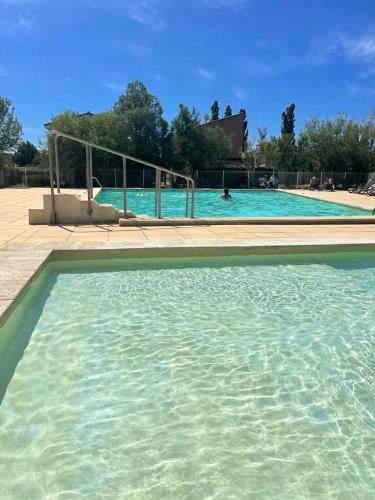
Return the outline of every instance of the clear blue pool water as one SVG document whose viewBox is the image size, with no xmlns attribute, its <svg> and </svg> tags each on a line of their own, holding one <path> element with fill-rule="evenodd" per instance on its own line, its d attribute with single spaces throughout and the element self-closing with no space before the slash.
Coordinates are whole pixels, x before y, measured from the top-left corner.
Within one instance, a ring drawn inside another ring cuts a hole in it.
<svg viewBox="0 0 375 500">
<path fill-rule="evenodd" d="M 375 489 L 375 253 L 335 254 L 253 257 L 115 260 L 51 264 L 40 281 L 35 283 L 6 326 L 0 330 L 0 499 L 10 499 L 183 499 L 364 499 L 373 498 Z"/>
<path fill-rule="evenodd" d="M 222 190 L 197 190 L 195 198 L 195 217 L 242 217 L 246 216 L 254 217 L 289 216 L 334 216 L 371 215 L 370 211 L 339 204 L 322 201 L 274 190 L 231 190 L 232 199 L 227 201 L 221 199 Z M 150 216 L 155 216 L 155 197 L 154 190 L 146 190 L 134 189 L 128 191 L 128 209 L 137 215 L 146 214 Z M 185 190 L 174 189 L 162 190 L 162 217 L 185 217 L 186 197 Z M 123 209 L 123 189 L 102 189 L 96 198 L 99 203 L 106 203 L 114 205 L 117 209 Z"/>
</svg>

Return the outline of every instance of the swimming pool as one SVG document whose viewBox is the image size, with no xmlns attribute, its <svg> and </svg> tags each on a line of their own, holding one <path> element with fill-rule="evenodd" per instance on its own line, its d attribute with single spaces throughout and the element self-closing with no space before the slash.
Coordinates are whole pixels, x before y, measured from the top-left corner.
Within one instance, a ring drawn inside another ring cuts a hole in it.
<svg viewBox="0 0 375 500">
<path fill-rule="evenodd" d="M 371 215 L 370 211 L 340 204 L 322 201 L 274 190 L 231 190 L 232 199 L 225 201 L 220 198 L 223 190 L 196 190 L 195 199 L 195 217 L 238 217 L 315 216 L 334 216 Z M 137 215 L 145 214 L 151 217 L 155 217 L 155 190 L 130 189 L 128 193 L 128 209 Z M 161 192 L 162 200 L 161 204 L 163 217 L 185 217 L 186 191 L 179 189 L 168 189 Z M 119 209 L 123 209 L 123 189 L 102 189 L 96 197 L 98 203 L 111 204 Z"/>
<path fill-rule="evenodd" d="M 375 400 L 374 348 L 375 344 L 375 253 L 332 254 L 193 258 L 129 259 L 50 263 L 0 333 L 0 393 L 6 391 L 0 406 L 0 498 L 203 498 L 371 498 L 374 490 Z"/>
</svg>

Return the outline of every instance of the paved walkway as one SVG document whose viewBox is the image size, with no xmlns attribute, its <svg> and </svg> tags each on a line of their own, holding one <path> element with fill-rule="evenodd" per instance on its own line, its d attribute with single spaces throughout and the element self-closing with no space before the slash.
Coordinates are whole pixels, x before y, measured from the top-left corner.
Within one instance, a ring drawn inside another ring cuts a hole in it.
<svg viewBox="0 0 375 500">
<path fill-rule="evenodd" d="M 375 241 L 375 225 L 362 224 L 334 225 L 231 225 L 157 227 L 146 226 L 140 227 L 120 227 L 116 225 L 58 226 L 29 226 L 28 221 L 28 209 L 42 207 L 42 195 L 50 190 L 43 188 L 34 188 L 30 189 L 0 189 L 0 249 L 10 244 L 22 243 L 24 248 L 26 243 L 100 242 L 132 242 L 170 240 L 178 241 L 187 240 L 233 240 L 237 239 L 264 242 L 271 239 L 275 241 L 284 242 L 288 239 L 303 241 L 334 240 L 350 239 L 354 242 L 360 240 Z M 343 192 L 327 193 L 312 192 L 306 192 L 309 196 L 324 199 L 329 199 L 333 201 L 350 203 L 365 208 L 369 208 L 375 204 L 375 198 Z M 75 190 L 65 190 L 70 193 Z"/>
<path fill-rule="evenodd" d="M 349 193 L 348 191 L 337 191 L 333 192 L 327 191 L 321 191 L 300 189 L 298 190 L 283 190 L 294 194 L 298 194 L 302 195 L 306 197 L 317 199 L 325 201 L 331 201 L 369 210 L 373 210 L 375 207 L 375 197 L 373 196 L 361 195 L 353 193 Z"/>
</svg>

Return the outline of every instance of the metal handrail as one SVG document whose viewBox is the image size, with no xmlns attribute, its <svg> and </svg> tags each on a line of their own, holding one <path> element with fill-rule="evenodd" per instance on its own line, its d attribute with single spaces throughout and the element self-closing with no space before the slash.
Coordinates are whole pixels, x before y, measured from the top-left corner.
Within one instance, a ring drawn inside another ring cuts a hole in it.
<svg viewBox="0 0 375 500">
<path fill-rule="evenodd" d="M 97 178 L 93 177 L 92 172 L 92 148 L 98 149 L 122 158 L 123 162 L 124 217 L 127 217 L 127 212 L 126 193 L 127 189 L 126 180 L 126 160 L 130 160 L 144 165 L 154 169 L 156 173 L 155 184 L 155 214 L 157 218 L 161 218 L 161 171 L 186 180 L 186 217 L 188 217 L 189 199 L 189 190 L 191 187 L 191 208 L 190 217 L 194 219 L 195 185 L 193 178 L 172 170 L 120 152 L 103 146 L 101 146 L 65 133 L 55 130 L 50 130 L 48 137 L 50 171 L 50 176 L 52 215 L 52 222 L 56 223 L 56 218 L 54 198 L 54 187 L 52 153 L 52 141 L 54 138 L 54 151 L 55 161 L 56 183 L 58 192 L 60 192 L 60 180 L 59 165 L 57 141 L 60 136 L 78 143 L 85 145 L 86 151 L 86 177 L 88 196 L 88 211 L 91 215 L 91 200 L 93 197 L 93 187 L 92 182 L 94 178 L 99 184 L 102 187 Z"/>
<path fill-rule="evenodd" d="M 92 178 L 94 181 L 95 179 L 98 184 L 100 188 L 103 188 L 102 184 L 100 182 L 97 177 L 95 177 L 93 176 Z"/>
</svg>

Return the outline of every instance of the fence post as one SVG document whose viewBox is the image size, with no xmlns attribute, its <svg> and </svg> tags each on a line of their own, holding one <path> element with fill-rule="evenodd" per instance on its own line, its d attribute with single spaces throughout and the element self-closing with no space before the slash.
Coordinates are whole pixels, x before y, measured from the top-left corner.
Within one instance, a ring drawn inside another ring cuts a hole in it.
<svg viewBox="0 0 375 500">
<path fill-rule="evenodd" d="M 224 190 L 225 182 L 225 172 L 226 171 L 222 170 L 222 187 Z"/>
<path fill-rule="evenodd" d="M 145 173 L 144 168 L 143 166 L 142 173 L 142 184 L 144 190 L 145 187 Z"/>
<path fill-rule="evenodd" d="M 296 187 L 297 190 L 299 187 L 299 176 L 300 172 L 298 170 L 297 172 Z"/>
<path fill-rule="evenodd" d="M 24 169 L 25 167 L 25 185 L 26 189 L 28 187 L 27 174 L 27 168 L 25 165 Z"/>
<path fill-rule="evenodd" d="M 114 178 L 115 188 L 117 188 L 117 178 L 116 169 L 114 169 Z"/>
</svg>

